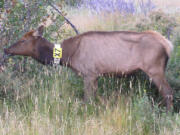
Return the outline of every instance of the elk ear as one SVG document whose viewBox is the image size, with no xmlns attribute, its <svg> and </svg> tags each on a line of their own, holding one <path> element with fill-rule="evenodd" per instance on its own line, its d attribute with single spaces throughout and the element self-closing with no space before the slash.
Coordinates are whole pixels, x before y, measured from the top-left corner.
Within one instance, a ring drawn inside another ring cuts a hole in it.
<svg viewBox="0 0 180 135">
<path fill-rule="evenodd" d="M 42 36 L 43 34 L 44 26 L 42 24 L 35 32 L 34 30 L 33 36 L 37 37 L 38 36 Z"/>
</svg>

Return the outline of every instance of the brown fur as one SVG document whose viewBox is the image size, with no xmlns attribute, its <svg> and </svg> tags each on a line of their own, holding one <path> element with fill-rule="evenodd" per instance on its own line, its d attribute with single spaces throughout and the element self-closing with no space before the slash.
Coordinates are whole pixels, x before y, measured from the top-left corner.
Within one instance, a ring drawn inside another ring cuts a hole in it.
<svg viewBox="0 0 180 135">
<path fill-rule="evenodd" d="M 81 75 L 84 79 L 84 97 L 86 101 L 94 97 L 97 89 L 97 80 L 100 75 L 113 74 L 120 76 L 129 74 L 135 71 L 140 70 L 144 71 L 153 81 L 155 83 L 164 99 L 168 110 L 172 107 L 172 97 L 173 93 L 165 77 L 165 69 L 167 62 L 169 56 L 170 58 L 171 47 L 171 43 L 157 32 L 141 32 L 143 33 L 127 31 L 105 32 L 95 32 L 87 32 L 83 34 L 67 39 L 62 42 L 63 56 L 61 60 L 61 64 L 66 65 L 71 68 L 77 73 Z M 23 37 L 26 41 L 22 43 L 19 41 L 7 49 L 5 49 L 5 53 L 10 54 L 31 56 L 35 59 L 44 64 L 52 64 L 53 61 L 52 54 L 53 47 L 54 45 L 42 37 L 42 27 L 37 30 L 28 33 Z"/>
<path fill-rule="evenodd" d="M 33 35 L 34 31 L 29 31 L 31 32 L 27 32 L 22 38 L 27 38 Z"/>
<path fill-rule="evenodd" d="M 159 33 L 154 31 L 147 31 L 144 33 L 149 33 L 154 35 L 157 39 L 157 41 L 158 39 L 160 43 L 161 41 L 161 45 L 163 45 L 166 50 L 166 51 L 168 55 L 169 58 L 171 55 L 172 49 L 173 51 L 173 46 L 171 42 L 164 37 Z"/>
</svg>

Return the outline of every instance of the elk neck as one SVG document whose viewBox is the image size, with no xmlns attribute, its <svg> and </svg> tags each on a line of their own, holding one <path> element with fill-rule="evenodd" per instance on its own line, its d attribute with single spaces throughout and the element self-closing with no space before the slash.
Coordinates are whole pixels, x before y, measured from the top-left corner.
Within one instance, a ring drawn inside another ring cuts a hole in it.
<svg viewBox="0 0 180 135">
<path fill-rule="evenodd" d="M 36 53 L 32 56 L 32 57 L 41 63 L 46 65 L 47 64 L 53 64 L 53 60 L 54 60 L 53 56 L 53 52 L 54 44 L 50 42 L 44 38 L 40 37 L 41 38 L 38 38 L 35 44 L 36 48 L 34 52 Z M 61 44 L 62 50 L 62 56 L 60 64 L 63 65 L 72 65 L 70 64 L 71 62 L 71 58 L 73 55 L 77 47 L 77 45 L 74 45 L 73 42 L 72 38 L 64 40 Z"/>
</svg>

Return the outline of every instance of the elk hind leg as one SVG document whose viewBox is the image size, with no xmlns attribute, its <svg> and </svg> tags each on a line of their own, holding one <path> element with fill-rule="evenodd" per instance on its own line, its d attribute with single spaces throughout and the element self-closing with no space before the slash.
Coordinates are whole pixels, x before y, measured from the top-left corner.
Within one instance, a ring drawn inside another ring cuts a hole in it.
<svg viewBox="0 0 180 135">
<path fill-rule="evenodd" d="M 97 89 L 98 87 L 98 82 L 96 77 L 91 77 L 88 76 L 84 77 L 84 100 L 85 102 L 89 102 L 91 100 L 95 98 Z"/>
</svg>

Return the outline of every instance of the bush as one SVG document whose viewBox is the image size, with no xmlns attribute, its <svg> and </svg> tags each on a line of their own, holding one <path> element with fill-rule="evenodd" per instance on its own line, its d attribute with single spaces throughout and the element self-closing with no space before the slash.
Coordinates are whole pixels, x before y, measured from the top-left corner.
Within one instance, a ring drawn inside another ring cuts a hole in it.
<svg viewBox="0 0 180 135">
<path fill-rule="evenodd" d="M 64 0 L 67 5 L 72 6 L 76 6 L 80 3 L 81 3 L 82 0 Z"/>
<path fill-rule="evenodd" d="M 0 8 L 3 8 L 4 4 L 4 0 L 1 0 L 0 3 Z"/>
<path fill-rule="evenodd" d="M 170 15 L 163 13 L 165 12 L 157 11 L 153 11 L 155 12 L 151 12 L 146 16 L 148 17 L 145 17 L 143 16 L 136 25 L 138 31 L 142 31 L 151 30 L 157 31 L 159 32 L 167 38 L 169 39 L 171 38 L 173 33 L 172 32 L 173 29 L 177 26 L 176 19 Z"/>
<path fill-rule="evenodd" d="M 0 20 L 0 25 L 1 29 L 0 34 L 1 35 L 0 39 L 0 43 L 1 49 L 9 46 L 19 39 L 24 33 L 36 28 L 45 21 L 47 17 L 51 16 L 54 20 L 53 24 L 46 28 L 44 36 L 48 39 L 54 42 L 60 41 L 63 35 L 64 34 L 61 35 L 57 34 L 60 26 L 64 24 L 64 18 L 61 16 L 57 15 L 55 11 L 51 8 L 45 0 L 35 0 L 31 1 L 11 3 L 11 1 L 6 1 L 5 5 L 6 5 L 1 11 L 2 18 Z M 25 58 L 17 56 L 16 57 L 12 57 L 11 62 L 10 62 L 6 65 L 9 72 L 13 72 L 14 73 L 10 74 L 11 77 L 7 80 L 5 79 L 1 80 L 0 91 L 2 97 L 0 98 L 3 98 L 4 92 L 4 86 L 8 86 L 7 83 L 12 84 L 12 80 L 13 76 L 17 76 L 19 74 L 15 71 L 21 72 L 21 73 L 25 71 L 24 67 L 28 68 L 25 66 L 31 67 L 32 69 L 36 68 L 37 65 L 30 62 L 31 60 L 28 61 L 28 65 L 26 65 L 23 61 Z M 21 84 L 18 85 L 22 85 L 20 80 L 16 82 Z M 10 89 L 13 90 L 12 86 Z M 31 74 L 30 71 L 29 74 Z M 3 81 L 6 80 L 6 82 Z M 5 77 L 4 75 L 3 78 Z"/>
</svg>

